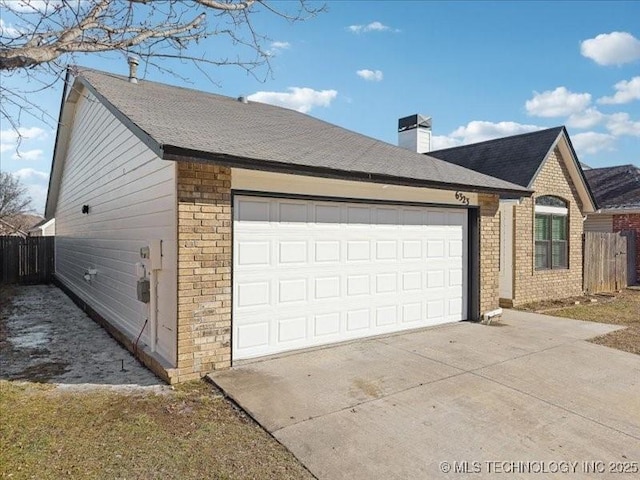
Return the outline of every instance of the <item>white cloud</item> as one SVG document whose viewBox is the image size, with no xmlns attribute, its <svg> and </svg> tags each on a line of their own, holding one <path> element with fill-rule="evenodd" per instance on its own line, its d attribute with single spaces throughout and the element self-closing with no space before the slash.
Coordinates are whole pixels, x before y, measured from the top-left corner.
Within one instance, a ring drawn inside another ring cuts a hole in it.
<svg viewBox="0 0 640 480">
<path fill-rule="evenodd" d="M 543 129 L 544 127 L 533 125 L 522 124 L 514 122 L 505 122 L 471 121 L 465 126 L 460 126 L 448 135 L 444 136 L 441 135 L 432 137 L 432 150 L 437 150 L 442 149 L 504 137 L 526 133 Z"/>
<path fill-rule="evenodd" d="M 23 168 L 12 173 L 22 181 L 26 183 L 27 182 L 39 181 L 48 180 L 49 175 L 45 172 L 37 170 L 33 168 Z"/>
<path fill-rule="evenodd" d="M 620 65 L 640 59 L 640 41 L 628 32 L 616 32 L 598 35 L 594 38 L 585 40 L 581 44 L 581 54 L 601 65 Z"/>
<path fill-rule="evenodd" d="M 616 136 L 628 135 L 631 136 L 640 136 L 640 121 L 632 121 L 628 113 L 619 112 L 608 116 L 608 118 L 606 126 L 610 133 Z"/>
<path fill-rule="evenodd" d="M 328 107 L 338 94 L 337 90 L 323 90 L 319 91 L 306 87 L 289 87 L 286 92 L 260 91 L 248 96 L 248 100 L 264 103 L 280 106 L 298 111 L 303 113 L 307 113 L 317 106 L 324 107 Z"/>
<path fill-rule="evenodd" d="M 613 150 L 613 146 L 615 139 L 614 135 L 594 132 L 586 132 L 577 134 L 571 137 L 572 143 L 578 153 L 579 156 L 597 153 L 604 150 Z"/>
<path fill-rule="evenodd" d="M 591 103 L 591 95 L 588 93 L 573 93 L 563 86 L 561 86 L 552 91 L 545 91 L 541 93 L 535 92 L 533 98 L 526 101 L 525 108 L 530 115 L 541 117 L 557 117 L 571 115 L 582 111 Z"/>
<path fill-rule="evenodd" d="M 471 121 L 465 126 L 461 126 L 452 132 L 448 137 L 459 140 L 463 144 L 474 143 L 497 138 L 525 133 L 542 129 L 543 127 L 533 125 L 521 124 L 514 122 L 500 122 L 496 123 L 485 121 Z"/>
<path fill-rule="evenodd" d="M 27 188 L 27 192 L 32 200 L 32 206 L 36 212 L 43 214 L 48 190 L 48 173 L 31 168 L 23 168 L 12 173 L 20 179 L 22 184 Z"/>
<path fill-rule="evenodd" d="M 12 155 L 12 159 L 16 160 L 35 161 L 43 159 L 44 150 L 38 149 L 32 149 L 30 150 L 25 150 L 23 151 L 19 150 Z"/>
<path fill-rule="evenodd" d="M 55 9 L 62 7 L 64 4 L 63 0 L 3 0 L 0 4 L 4 7 L 14 12 L 23 13 L 49 13 Z M 83 3 L 82 1 L 77 1 L 78 4 Z M 75 2 L 69 2 L 72 4 Z"/>
<path fill-rule="evenodd" d="M 450 137 L 440 135 L 442 136 L 432 136 L 432 150 L 437 150 L 449 148 L 459 146 L 461 143 L 461 141 Z"/>
<path fill-rule="evenodd" d="M 23 33 L 18 29 L 16 28 L 10 24 L 6 23 L 3 19 L 0 18 L 0 36 L 9 37 L 16 37 L 21 35 Z"/>
<path fill-rule="evenodd" d="M 603 97 L 597 100 L 599 104 L 623 104 L 628 103 L 634 100 L 640 100 L 640 76 L 637 76 L 628 81 L 623 80 L 613 85 L 616 92 L 612 97 Z"/>
<path fill-rule="evenodd" d="M 270 44 L 270 48 L 266 51 L 267 54 L 271 56 L 279 53 L 284 50 L 288 49 L 292 46 L 289 42 L 281 41 L 275 41 Z"/>
<path fill-rule="evenodd" d="M 287 49 L 291 47 L 291 45 L 289 42 L 279 41 L 275 41 L 271 43 L 271 48 L 278 49 Z"/>
<path fill-rule="evenodd" d="M 591 128 L 599 124 L 608 117 L 596 108 L 587 108 L 586 110 L 572 114 L 567 119 L 566 123 L 569 127 L 583 129 Z"/>
<path fill-rule="evenodd" d="M 370 23 L 365 25 L 350 25 L 347 29 L 354 33 L 380 32 L 387 31 L 393 31 L 398 32 L 399 30 L 392 28 L 378 21 L 374 21 Z"/>
<path fill-rule="evenodd" d="M 25 142 L 33 140 L 42 140 L 48 138 L 48 132 L 42 128 L 36 127 L 32 127 L 28 128 L 20 127 L 17 132 L 13 129 L 0 130 L 0 152 L 4 152 L 12 150 L 17 150 L 20 142 Z"/>
<path fill-rule="evenodd" d="M 383 72 L 379 70 L 362 69 L 362 70 L 355 71 L 357 75 L 365 80 L 370 81 L 376 81 L 378 82 L 383 80 Z"/>
</svg>

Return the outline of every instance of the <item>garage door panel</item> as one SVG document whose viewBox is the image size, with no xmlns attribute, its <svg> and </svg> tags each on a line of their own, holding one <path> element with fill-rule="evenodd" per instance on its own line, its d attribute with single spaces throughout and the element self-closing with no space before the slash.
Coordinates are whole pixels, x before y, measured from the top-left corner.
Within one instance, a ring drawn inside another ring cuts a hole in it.
<svg viewBox="0 0 640 480">
<path fill-rule="evenodd" d="M 340 312 L 329 312 L 331 313 L 318 314 L 313 316 L 314 334 L 318 337 L 324 337 L 332 335 L 338 335 L 340 331 L 340 319 L 341 315 Z"/>
<path fill-rule="evenodd" d="M 347 249 L 347 263 L 352 262 L 369 262 L 371 259 L 371 246 L 369 240 L 362 240 L 347 240 L 346 251 Z"/>
<path fill-rule="evenodd" d="M 271 247 L 269 241 L 243 241 L 238 243 L 237 254 L 237 262 L 239 266 L 264 266 L 270 264 L 270 251 Z"/>
<path fill-rule="evenodd" d="M 233 338 L 232 345 L 234 359 L 250 358 L 289 350 L 464 319 L 466 315 L 466 211 L 415 207 L 357 204 L 236 196 L 234 212 Z M 450 225 L 453 217 L 461 225 Z"/>
<path fill-rule="evenodd" d="M 254 199 L 242 198 L 237 201 L 235 208 L 237 214 L 236 221 L 241 223 L 246 222 L 257 223 L 255 222 L 268 223 L 270 220 L 270 211 L 271 203 L 258 198 Z"/>
<path fill-rule="evenodd" d="M 307 278 L 297 278 L 295 279 L 282 279 L 278 281 L 278 304 L 286 304 L 302 302 L 308 302 L 308 287 Z"/>
<path fill-rule="evenodd" d="M 307 316 L 298 316 L 298 317 L 278 319 L 278 337 L 277 339 L 278 343 L 287 343 L 306 340 L 307 336 Z"/>
<path fill-rule="evenodd" d="M 352 332 L 360 330 L 367 330 L 370 328 L 370 324 L 371 316 L 369 308 L 359 309 L 351 310 L 347 311 L 347 318 L 346 329 L 348 332 Z"/>
</svg>

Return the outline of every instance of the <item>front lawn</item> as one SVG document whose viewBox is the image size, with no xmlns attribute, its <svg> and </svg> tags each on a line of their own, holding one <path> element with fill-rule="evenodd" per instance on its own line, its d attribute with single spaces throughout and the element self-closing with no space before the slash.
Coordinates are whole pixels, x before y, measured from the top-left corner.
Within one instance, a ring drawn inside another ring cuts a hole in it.
<svg viewBox="0 0 640 480">
<path fill-rule="evenodd" d="M 549 315 L 625 326 L 627 328 L 594 338 L 592 342 L 636 354 L 640 355 L 640 290 L 627 289 L 609 298 L 604 297 L 596 303 L 589 303 L 545 311 Z"/>
<path fill-rule="evenodd" d="M 90 391 L 65 391 L 48 384 L 20 383 L 2 380 L 0 384 L 0 410 L 2 418 L 0 425 L 0 478 L 23 479 L 57 479 L 61 478 L 100 479 L 294 479 L 314 478 L 290 453 L 249 418 L 235 408 L 204 381 L 185 384 L 165 393 Z"/>
</svg>

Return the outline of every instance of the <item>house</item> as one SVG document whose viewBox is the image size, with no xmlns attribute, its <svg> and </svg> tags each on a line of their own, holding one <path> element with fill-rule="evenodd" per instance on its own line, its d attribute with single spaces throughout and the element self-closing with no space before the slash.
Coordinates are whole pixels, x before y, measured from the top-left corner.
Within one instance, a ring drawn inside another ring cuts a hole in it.
<svg viewBox="0 0 640 480">
<path fill-rule="evenodd" d="M 4 218 L 0 218 L 0 236 L 16 236 L 24 238 L 28 236 L 28 232 L 31 227 L 42 220 L 41 216 L 30 214 L 18 214 L 16 215 L 8 216 Z"/>
<path fill-rule="evenodd" d="M 584 171 L 585 175 L 598 204 L 598 210 L 588 215 L 585 224 L 585 231 L 602 232 L 634 232 L 634 238 L 630 240 L 634 243 L 635 258 L 633 264 L 635 268 L 629 268 L 629 282 L 630 286 L 640 281 L 640 168 L 633 165 L 624 165 L 615 167 L 595 168 Z"/>
<path fill-rule="evenodd" d="M 500 196 L 529 197 L 529 188 L 400 148 L 284 108 L 80 68 L 65 83 L 45 215 L 56 220 L 56 282 L 89 313 L 167 382 L 190 380 L 242 360 L 375 335 L 463 320 L 476 320 L 498 309 L 498 213 Z"/>
<path fill-rule="evenodd" d="M 567 132 L 563 126 L 539 131 L 430 152 L 429 155 L 521 186 L 534 192 L 533 197 L 500 200 L 500 260 L 499 273 L 500 305 L 509 307 L 540 300 L 581 295 L 583 290 L 582 240 L 584 216 L 595 211 L 596 204 Z"/>
<path fill-rule="evenodd" d="M 9 220 L 5 220 L 0 218 L 0 236 L 15 236 L 25 238 L 28 234 L 15 225 L 10 222 Z"/>
<path fill-rule="evenodd" d="M 27 232 L 29 236 L 55 236 L 55 218 L 49 219 L 44 219 L 39 222 L 32 227 Z"/>
</svg>

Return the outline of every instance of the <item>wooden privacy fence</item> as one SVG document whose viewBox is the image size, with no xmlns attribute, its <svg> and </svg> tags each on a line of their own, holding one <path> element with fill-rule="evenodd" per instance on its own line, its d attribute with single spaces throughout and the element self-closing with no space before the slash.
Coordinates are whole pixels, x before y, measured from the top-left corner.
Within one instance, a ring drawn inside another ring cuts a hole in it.
<svg viewBox="0 0 640 480">
<path fill-rule="evenodd" d="M 584 236 L 583 277 L 583 287 L 585 292 L 590 294 L 602 292 L 611 292 L 621 290 L 627 286 L 628 248 L 627 237 L 620 233 L 585 232 Z"/>
<path fill-rule="evenodd" d="M 0 236 L 0 283 L 11 283 L 26 284 L 49 283 L 53 277 L 54 269 L 54 236 L 43 237 L 26 237 Z"/>
</svg>

